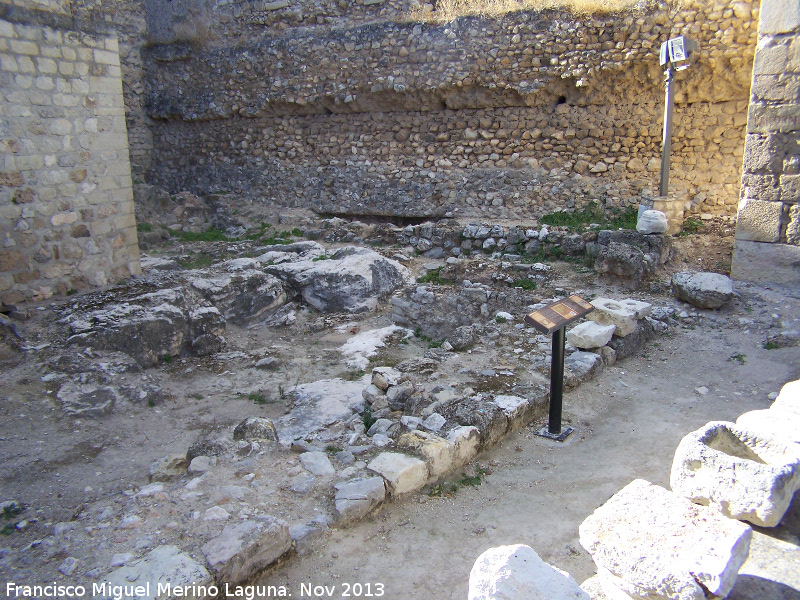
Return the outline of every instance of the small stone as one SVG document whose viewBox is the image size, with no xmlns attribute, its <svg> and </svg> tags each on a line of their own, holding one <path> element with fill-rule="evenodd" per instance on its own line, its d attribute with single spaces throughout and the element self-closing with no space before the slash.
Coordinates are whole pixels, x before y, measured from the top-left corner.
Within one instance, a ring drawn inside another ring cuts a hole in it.
<svg viewBox="0 0 800 600">
<path fill-rule="evenodd" d="M 437 413 L 432 413 L 421 423 L 422 427 L 431 432 L 435 433 L 439 431 L 444 426 L 446 422 L 446 418 L 441 415 Z"/>
<path fill-rule="evenodd" d="M 187 463 L 185 456 L 176 454 L 164 457 L 150 465 L 149 470 L 149 478 L 151 482 L 166 482 L 180 477 L 186 473 Z"/>
<path fill-rule="evenodd" d="M 365 479 L 356 479 L 336 484 L 335 506 L 338 523 L 345 523 L 359 520 L 368 514 L 371 510 L 384 501 L 386 494 L 385 484 L 382 477 L 373 477 Z"/>
<path fill-rule="evenodd" d="M 273 357 L 266 357 L 257 361 L 255 365 L 256 369 L 269 370 L 275 370 L 279 368 L 282 362 L 278 359 Z"/>
<path fill-rule="evenodd" d="M 335 474 L 335 470 L 325 452 L 317 451 L 309 452 L 300 455 L 300 459 L 303 466 L 306 470 L 317 476 L 331 476 Z"/>
<path fill-rule="evenodd" d="M 212 468 L 212 459 L 207 456 L 196 456 L 190 463 L 187 471 L 190 475 L 194 475 L 206 473 L 208 471 Z"/>
<path fill-rule="evenodd" d="M 109 563 L 109 567 L 114 568 L 122 566 L 128 563 L 134 559 L 135 555 L 131 553 L 119 553 L 113 555 Z"/>
<path fill-rule="evenodd" d="M 278 436 L 274 423 L 271 419 L 260 417 L 248 417 L 236 426 L 233 432 L 233 440 L 238 441 L 242 440 L 251 441 L 255 440 L 260 441 L 265 440 L 278 442 Z"/>
<path fill-rule="evenodd" d="M 81 563 L 79 559 L 72 557 L 68 557 L 59 565 L 58 570 L 60 572 L 64 575 L 70 577 L 77 569 Z"/>
<path fill-rule="evenodd" d="M 203 516 L 203 520 L 207 521 L 226 520 L 230 518 L 230 513 L 223 508 L 219 506 L 215 506 L 206 510 Z"/>
<path fill-rule="evenodd" d="M 709 388 L 708 388 L 704 386 L 701 386 L 694 389 L 695 392 L 700 395 L 706 395 L 710 392 Z"/>
<path fill-rule="evenodd" d="M 159 546 L 140 559 L 128 563 L 110 573 L 103 581 L 108 583 L 109 587 L 118 586 L 142 586 L 149 584 L 153 590 L 168 583 L 174 588 L 180 588 L 191 585 L 207 585 L 213 582 L 205 568 L 174 546 Z"/>
<path fill-rule="evenodd" d="M 137 493 L 136 493 L 135 497 L 149 497 L 153 496 L 158 493 L 163 492 L 164 488 L 163 484 L 159 483 L 152 483 L 152 484 L 145 486 Z"/>
<path fill-rule="evenodd" d="M 143 525 L 143 521 L 140 517 L 135 515 L 131 515 L 122 519 L 118 526 L 121 529 L 132 529 L 140 527 Z"/>
<path fill-rule="evenodd" d="M 363 398 L 368 404 L 372 405 L 377 399 L 385 396 L 385 391 L 381 389 L 373 384 L 371 384 L 365 388 L 362 393 Z"/>
<path fill-rule="evenodd" d="M 390 386 L 397 385 L 403 374 L 399 371 L 390 367 L 375 367 L 372 372 L 372 385 L 385 392 Z"/>
</svg>

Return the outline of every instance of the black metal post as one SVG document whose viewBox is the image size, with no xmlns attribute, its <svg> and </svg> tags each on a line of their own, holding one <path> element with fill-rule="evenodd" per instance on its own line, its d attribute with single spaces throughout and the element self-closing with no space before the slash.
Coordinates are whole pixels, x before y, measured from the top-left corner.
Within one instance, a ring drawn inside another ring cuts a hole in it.
<svg viewBox="0 0 800 600">
<path fill-rule="evenodd" d="M 664 197 L 668 196 L 668 187 L 670 163 L 672 124 L 673 102 L 673 70 L 671 66 L 668 66 L 665 72 L 665 79 L 666 95 L 665 102 L 664 123 L 662 141 L 662 155 L 660 179 L 659 196 Z"/>
<path fill-rule="evenodd" d="M 565 327 L 562 327 L 552 333 L 552 347 L 549 417 L 548 429 L 549 433 L 555 435 L 561 434 L 562 403 L 563 399 L 564 360 L 565 350 Z"/>
</svg>

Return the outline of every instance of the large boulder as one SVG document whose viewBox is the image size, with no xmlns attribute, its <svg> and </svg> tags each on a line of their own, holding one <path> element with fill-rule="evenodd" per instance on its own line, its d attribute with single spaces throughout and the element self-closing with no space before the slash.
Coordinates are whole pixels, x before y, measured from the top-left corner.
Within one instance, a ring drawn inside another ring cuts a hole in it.
<svg viewBox="0 0 800 600">
<path fill-rule="evenodd" d="M 599 273 L 627 280 L 638 281 L 645 275 L 652 273 L 659 267 L 669 261 L 673 253 L 672 242 L 669 236 L 657 233 L 645 234 L 632 230 L 603 230 L 598 233 L 597 246 L 597 256 L 595 262 L 595 270 Z"/>
<path fill-rule="evenodd" d="M 376 308 L 378 301 L 387 298 L 397 289 L 406 283 L 410 276 L 408 270 L 396 261 L 385 258 L 377 252 L 364 248 L 348 247 L 340 249 L 330 257 L 324 255 L 311 259 L 305 259 L 266 266 L 267 270 L 278 277 L 300 294 L 306 302 L 322 312 L 364 312 Z"/>
<path fill-rule="evenodd" d="M 488 549 L 478 557 L 470 572 L 468 600 L 589 600 L 589 594 L 582 590 L 569 574 L 544 562 L 532 548 L 525 545 L 518 544 Z"/>
<path fill-rule="evenodd" d="M 751 528 L 741 522 L 729 519 L 710 508 L 698 505 L 667 490 L 643 480 L 635 480 L 622 489 L 585 520 L 579 527 L 580 543 L 591 555 L 598 568 L 598 573 L 608 584 L 635 599 L 702 600 L 725 597 L 733 588 L 740 568 L 747 558 L 752 534 Z"/>
<path fill-rule="evenodd" d="M 191 287 L 219 310 L 228 322 L 236 324 L 245 324 L 263 316 L 267 316 L 282 306 L 287 299 L 280 280 L 275 277 L 256 268 L 257 262 L 251 259 L 235 259 L 222 264 L 223 272 L 201 271 L 188 274 Z"/>
<path fill-rule="evenodd" d="M 719 308 L 728 302 L 733 296 L 732 280 L 728 277 L 717 273 L 705 272 L 691 272 L 687 271 L 674 274 L 671 283 L 674 296 L 697 307 L 710 309 Z"/>
<path fill-rule="evenodd" d="M 727 422 L 712 422 L 684 437 L 676 450 L 672 467 L 670 482 L 674 492 L 695 502 L 705 505 L 714 504 L 725 515 L 734 519 L 744 520 L 758 526 L 773 527 L 779 523 L 790 504 L 794 493 L 800 486 L 800 449 L 769 437 L 765 437 Z"/>
</svg>

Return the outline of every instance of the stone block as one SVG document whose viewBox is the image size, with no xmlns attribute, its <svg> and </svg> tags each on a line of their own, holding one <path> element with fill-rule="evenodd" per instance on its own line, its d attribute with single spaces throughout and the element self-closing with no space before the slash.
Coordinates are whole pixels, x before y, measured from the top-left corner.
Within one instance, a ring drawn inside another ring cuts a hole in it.
<svg viewBox="0 0 800 600">
<path fill-rule="evenodd" d="M 450 431 L 447 436 L 447 440 L 453 444 L 454 450 L 453 458 L 454 466 L 465 464 L 472 460 L 477 454 L 480 444 L 480 432 L 477 427 L 469 426 L 461 426 Z"/>
<path fill-rule="evenodd" d="M 779 136 L 770 134 L 765 135 L 752 133 L 748 133 L 745 140 L 744 171 L 748 173 L 754 173 L 766 171 L 772 173 L 777 172 L 781 165 L 785 152 L 784 145 Z"/>
<path fill-rule="evenodd" d="M 800 204 L 800 175 L 781 174 L 780 179 L 780 198 L 782 202 L 790 204 Z"/>
<path fill-rule="evenodd" d="M 335 470 L 330 461 L 326 453 L 321 451 L 313 451 L 311 452 L 307 452 L 300 455 L 300 461 L 305 469 L 315 475 L 322 476 L 331 476 L 335 474 Z"/>
<path fill-rule="evenodd" d="M 175 546 L 159 546 L 140 559 L 129 563 L 113 571 L 102 580 L 108 583 L 108 587 L 124 586 L 128 589 L 139 586 L 149 586 L 151 594 L 144 596 L 127 596 L 132 600 L 162 600 L 167 598 L 166 594 L 157 594 L 160 585 L 165 586 L 169 584 L 174 588 L 179 588 L 196 585 L 200 586 L 213 584 L 213 580 L 205 568 Z M 108 596 L 101 599 L 110 600 L 112 596 Z"/>
<path fill-rule="evenodd" d="M 800 25 L 800 0 L 767 0 L 761 4 L 760 8 L 759 29 L 759 35 L 772 35 L 788 33 L 796 30 Z"/>
<path fill-rule="evenodd" d="M 418 490 L 424 486 L 428 478 L 427 466 L 424 462 L 416 458 L 403 454 L 391 452 L 385 452 L 379 455 L 368 464 L 367 468 L 383 477 L 387 482 L 392 495 L 399 495 Z"/>
<path fill-rule="evenodd" d="M 676 450 L 671 473 L 671 488 L 678 494 L 700 504 L 717 506 L 725 516 L 765 527 L 777 526 L 791 502 L 793 494 L 800 485 L 800 450 L 778 440 L 738 427 L 732 423 L 718 421 L 710 423 L 684 437 Z"/>
<path fill-rule="evenodd" d="M 590 303 L 596 308 L 586 316 L 587 319 L 601 325 L 615 325 L 616 327 L 614 334 L 619 337 L 624 337 L 633 332 L 636 328 L 638 319 L 637 312 L 633 307 L 627 306 L 621 301 L 605 298 L 597 298 Z"/>
<path fill-rule="evenodd" d="M 790 411 L 800 415 L 800 380 L 795 380 L 784 385 L 770 408 Z"/>
<path fill-rule="evenodd" d="M 510 395 L 498 395 L 494 397 L 493 401 L 503 412 L 508 420 L 508 431 L 527 425 L 528 421 L 533 417 L 532 412 L 533 407 L 526 399 L 518 396 Z"/>
<path fill-rule="evenodd" d="M 729 277 L 717 273 L 705 272 L 693 272 L 685 271 L 673 275 L 671 282 L 673 295 L 679 299 L 701 308 L 714 309 L 723 306 L 733 297 L 732 281 Z"/>
<path fill-rule="evenodd" d="M 292 542 L 287 524 L 270 516 L 259 516 L 225 527 L 220 534 L 203 545 L 201 550 L 218 579 L 234 584 L 242 584 L 252 581 L 255 576 L 274 562 L 291 548 Z"/>
<path fill-rule="evenodd" d="M 448 472 L 454 467 L 453 459 L 454 453 L 454 448 L 453 444 L 442 438 L 427 432 L 417 430 L 401 435 L 397 442 L 399 448 L 407 448 L 420 456 L 427 466 L 428 474 L 431 479 L 436 479 Z"/>
<path fill-rule="evenodd" d="M 800 245 L 800 204 L 795 204 L 789 210 L 789 222 L 786 229 L 786 240 L 789 244 Z"/>
<path fill-rule="evenodd" d="M 594 379 L 603 369 L 603 361 L 600 355 L 592 352 L 576 351 L 565 358 L 565 378 L 564 382 L 567 389 L 571 389 L 576 387 L 582 383 Z"/>
<path fill-rule="evenodd" d="M 740 240 L 736 240 L 734 244 L 734 250 L 731 271 L 731 277 L 735 280 L 755 282 L 769 282 L 785 284 L 800 284 L 800 246 L 774 243 L 763 243 Z"/>
<path fill-rule="evenodd" d="M 360 520 L 378 505 L 384 501 L 386 494 L 384 479 L 380 477 L 373 477 L 365 479 L 356 479 L 335 484 L 335 507 L 338 524 L 342 524 Z"/>
<path fill-rule="evenodd" d="M 584 521 L 579 527 L 580 543 L 591 555 L 598 568 L 598 573 L 612 581 L 616 587 L 635 599 L 705 600 L 709 597 L 724 598 L 733 588 L 740 568 L 747 558 L 752 534 L 749 526 L 722 516 L 710 508 L 697 505 L 665 489 L 643 480 L 635 480 L 622 489 Z"/>
<path fill-rule="evenodd" d="M 769 202 L 760 200 L 746 199 L 739 206 L 737 221 L 736 240 L 764 242 L 778 242 L 780 238 L 783 206 L 780 202 Z"/>
<path fill-rule="evenodd" d="M 480 555 L 472 567 L 469 578 L 468 600 L 590 600 L 589 595 L 581 589 L 569 574 L 544 562 L 531 547 L 521 544 L 490 548 Z"/>
<path fill-rule="evenodd" d="M 586 321 L 579 324 L 566 333 L 566 339 L 572 346 L 582 349 L 589 349 L 598 348 L 606 345 L 610 340 L 616 329 L 616 325 L 612 323 L 608 325 L 602 325 L 593 321 Z"/>
<path fill-rule="evenodd" d="M 788 59 L 788 45 L 778 43 L 774 45 L 759 45 L 756 51 L 754 59 L 754 73 L 760 75 L 777 75 L 785 73 Z"/>
</svg>

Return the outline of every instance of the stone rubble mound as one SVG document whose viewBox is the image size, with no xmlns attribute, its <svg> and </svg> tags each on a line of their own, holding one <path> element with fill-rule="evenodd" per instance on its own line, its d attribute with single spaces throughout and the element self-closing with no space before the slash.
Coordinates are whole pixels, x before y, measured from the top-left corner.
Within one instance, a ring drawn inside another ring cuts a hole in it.
<svg viewBox="0 0 800 600">
<path fill-rule="evenodd" d="M 728 422 L 715 421 L 683 437 L 676 451 L 670 478 L 671 488 L 678 494 L 699 504 L 716 506 L 727 517 L 746 521 L 762 527 L 774 527 L 781 521 L 792 500 L 794 493 L 800 486 L 800 449 L 773 438 L 761 436 Z"/>
</svg>

